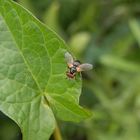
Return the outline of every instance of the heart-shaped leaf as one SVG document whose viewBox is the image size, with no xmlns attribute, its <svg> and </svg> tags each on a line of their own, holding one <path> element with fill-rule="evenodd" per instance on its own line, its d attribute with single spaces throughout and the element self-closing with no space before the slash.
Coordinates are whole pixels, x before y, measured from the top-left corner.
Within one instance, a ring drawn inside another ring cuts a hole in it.
<svg viewBox="0 0 140 140">
<path fill-rule="evenodd" d="M 76 80 L 68 80 L 65 74 L 67 67 L 64 58 L 64 53 L 66 52 L 66 48 L 64 42 L 52 31 L 46 27 L 41 23 L 26 10 L 19 5 L 14 2 L 7 0 L 0 0 L 0 110 L 14 120 L 20 127 L 23 134 L 23 140 L 47 140 L 53 132 L 55 127 L 55 116 L 62 120 L 70 121 L 74 121 L 78 122 L 90 116 L 90 113 L 86 111 L 78 105 L 79 96 L 81 91 L 81 83 L 80 76 L 76 77 Z"/>
</svg>

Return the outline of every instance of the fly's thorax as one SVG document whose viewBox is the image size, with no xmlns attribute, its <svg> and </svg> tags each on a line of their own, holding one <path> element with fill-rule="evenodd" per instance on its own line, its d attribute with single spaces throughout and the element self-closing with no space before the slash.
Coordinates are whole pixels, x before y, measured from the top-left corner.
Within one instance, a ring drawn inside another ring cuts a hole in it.
<svg viewBox="0 0 140 140">
<path fill-rule="evenodd" d="M 80 61 L 79 60 L 75 60 L 73 63 L 73 65 L 70 69 L 70 73 L 73 74 L 77 72 L 77 67 L 80 65 Z"/>
<path fill-rule="evenodd" d="M 70 68 L 70 73 L 73 74 L 77 72 L 76 66 L 74 66 Z"/>
</svg>

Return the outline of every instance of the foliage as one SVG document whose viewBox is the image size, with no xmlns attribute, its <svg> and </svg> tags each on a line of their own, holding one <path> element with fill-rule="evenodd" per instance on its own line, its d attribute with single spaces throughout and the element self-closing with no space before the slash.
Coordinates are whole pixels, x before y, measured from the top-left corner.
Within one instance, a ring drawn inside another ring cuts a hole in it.
<svg viewBox="0 0 140 140">
<path fill-rule="evenodd" d="M 130 140 L 140 140 L 140 86 L 139 87 L 140 79 L 140 35 L 139 37 L 140 29 L 140 8 L 139 10 L 140 1 L 138 0 L 133 1 L 121 0 L 116 0 L 112 1 L 108 0 L 104 1 L 94 0 L 56 0 L 52 1 L 48 0 L 43 1 L 35 0 L 18 0 L 18 2 L 22 4 L 35 14 L 37 17 L 54 30 L 68 43 L 69 48 L 76 55 L 78 59 L 84 62 L 88 62 L 94 64 L 94 70 L 87 73 L 83 73 L 83 83 L 82 94 L 80 104 L 89 108 L 93 113 L 93 119 L 88 120 L 83 123 L 76 124 L 72 123 L 59 121 L 60 129 L 64 140 Z"/>
<path fill-rule="evenodd" d="M 62 120 L 78 122 L 89 117 L 90 113 L 78 105 L 81 88 L 81 79 L 79 75 L 76 80 L 70 81 L 66 79 L 65 70 L 66 72 L 67 65 L 64 60 L 64 53 L 66 52 L 66 48 L 64 42 L 52 31 L 47 28 L 36 19 L 24 9 L 15 3 L 11 1 L 4 0 L 0 0 L 0 38 L 1 42 L 0 47 L 0 88 L 0 110 L 15 121 L 20 127 L 23 135 L 23 140 L 44 140 L 48 139 L 54 130 L 55 126 L 55 122 L 54 113 L 56 117 Z"/>
</svg>

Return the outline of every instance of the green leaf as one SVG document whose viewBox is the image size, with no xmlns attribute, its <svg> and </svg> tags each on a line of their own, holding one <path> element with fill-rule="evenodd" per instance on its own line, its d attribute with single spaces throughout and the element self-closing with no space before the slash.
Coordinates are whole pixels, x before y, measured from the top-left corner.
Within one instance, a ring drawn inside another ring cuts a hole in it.
<svg viewBox="0 0 140 140">
<path fill-rule="evenodd" d="M 44 23 L 46 23 L 46 24 L 57 32 L 60 33 L 61 31 L 58 20 L 59 15 L 59 11 L 60 7 L 58 1 L 53 1 L 49 8 L 46 10 L 44 15 L 43 18 Z"/>
<path fill-rule="evenodd" d="M 129 21 L 129 25 L 132 32 L 132 33 L 136 39 L 140 47 L 140 26 L 139 22 L 135 19 L 130 19 Z"/>
<path fill-rule="evenodd" d="M 131 62 L 120 57 L 118 57 L 110 55 L 104 55 L 100 58 L 100 62 L 103 64 L 112 68 L 118 69 L 123 71 L 130 72 L 139 73 L 140 72 L 140 68 L 139 64 L 132 62 Z"/>
<path fill-rule="evenodd" d="M 53 132 L 55 127 L 55 116 L 62 120 L 78 122 L 90 116 L 90 113 L 78 105 L 81 88 L 81 77 L 77 75 L 76 80 L 68 80 L 65 74 L 67 67 L 64 58 L 64 54 L 66 51 L 66 47 L 64 42 L 52 31 L 46 27 L 41 23 L 26 10 L 19 5 L 14 2 L 6 0 L 0 0 L 0 110 L 14 120 L 20 127 L 23 134 L 23 140 L 47 140 Z"/>
</svg>

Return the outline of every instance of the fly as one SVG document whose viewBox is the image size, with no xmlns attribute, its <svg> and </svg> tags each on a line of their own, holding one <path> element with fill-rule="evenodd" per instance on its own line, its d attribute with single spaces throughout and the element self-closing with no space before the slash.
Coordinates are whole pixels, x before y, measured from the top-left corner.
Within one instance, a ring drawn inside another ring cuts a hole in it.
<svg viewBox="0 0 140 140">
<path fill-rule="evenodd" d="M 75 78 L 77 72 L 86 71 L 90 70 L 94 67 L 92 66 L 94 65 L 86 63 L 82 64 L 81 63 L 79 60 L 74 60 L 71 54 L 67 52 L 65 53 L 65 57 L 68 67 L 68 71 L 66 73 L 67 77 L 73 79 L 71 78 Z"/>
</svg>

